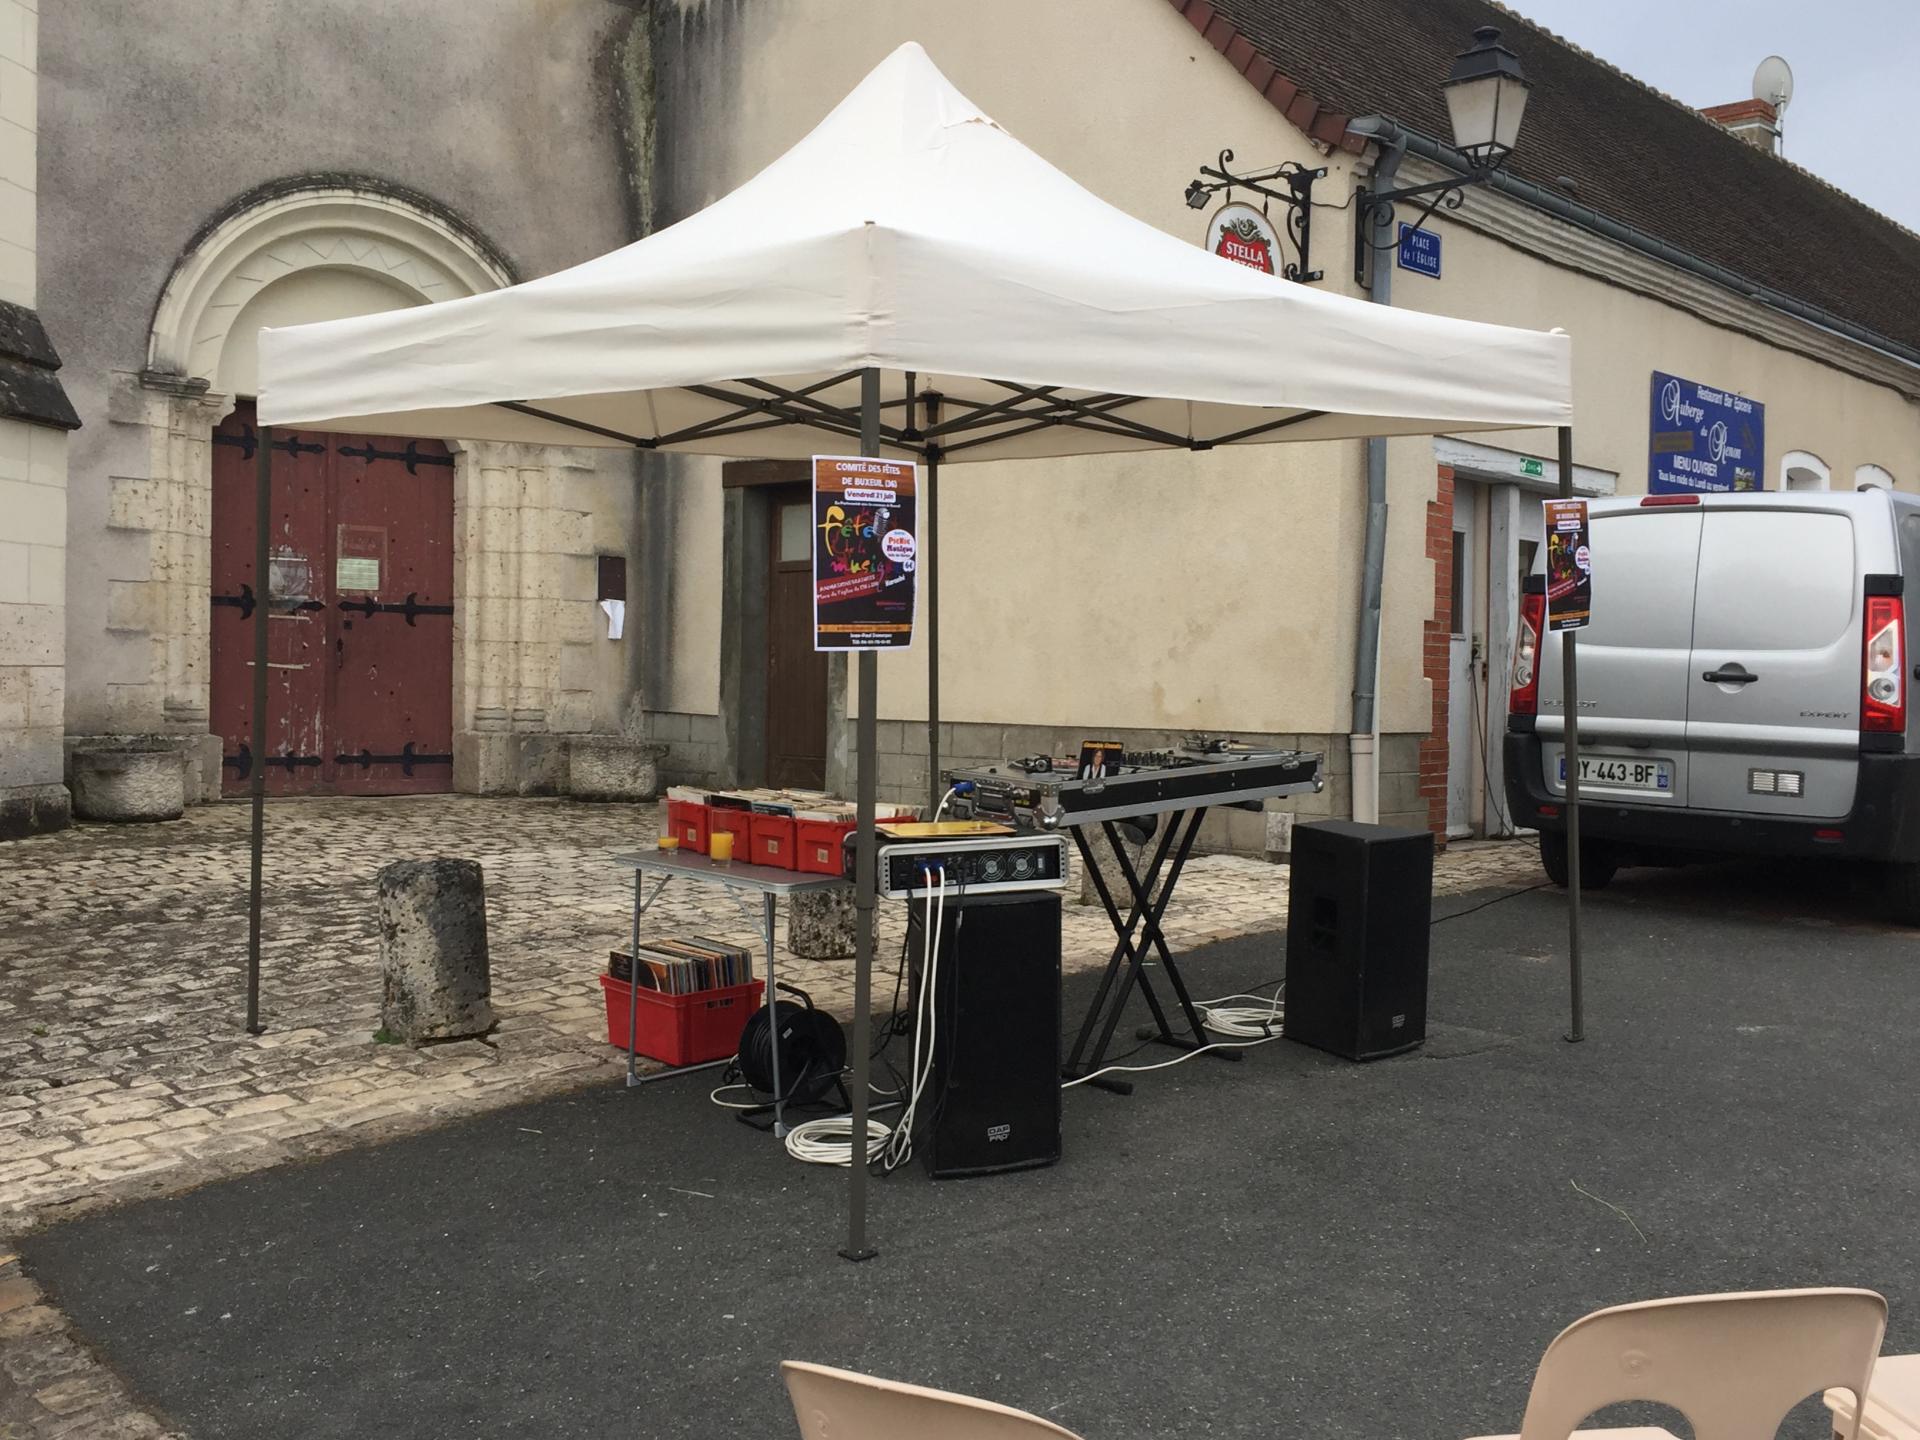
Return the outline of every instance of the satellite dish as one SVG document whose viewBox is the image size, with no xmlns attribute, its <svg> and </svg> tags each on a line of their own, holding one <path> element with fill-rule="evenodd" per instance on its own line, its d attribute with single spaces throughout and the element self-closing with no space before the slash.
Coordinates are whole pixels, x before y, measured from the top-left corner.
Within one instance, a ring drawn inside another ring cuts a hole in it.
<svg viewBox="0 0 1920 1440">
<path fill-rule="evenodd" d="M 1791 68 L 1783 58 L 1776 54 L 1764 59 L 1755 70 L 1752 86 L 1752 97 L 1772 104 L 1777 114 L 1784 112 L 1793 97 L 1793 78 Z"/>
</svg>

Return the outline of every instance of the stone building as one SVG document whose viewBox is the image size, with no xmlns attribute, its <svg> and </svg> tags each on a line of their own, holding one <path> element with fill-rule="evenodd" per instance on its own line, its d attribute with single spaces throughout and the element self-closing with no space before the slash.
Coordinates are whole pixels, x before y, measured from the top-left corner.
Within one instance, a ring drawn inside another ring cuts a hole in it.
<svg viewBox="0 0 1920 1440">
<path fill-rule="evenodd" d="M 241 787 L 257 762 L 277 792 L 563 792 L 582 736 L 664 746 L 669 777 L 799 784 L 844 776 L 845 671 L 804 645 L 804 485 L 792 465 L 294 433 L 274 456 L 272 716 L 266 756 L 245 746 L 252 610 L 253 338 L 259 327 L 430 302 L 552 272 L 664 227 L 733 189 L 800 136 L 896 44 L 916 38 L 961 89 L 1040 155 L 1127 212 L 1201 243 L 1206 223 L 1182 192 L 1227 147 L 1247 166 L 1317 167 L 1311 258 L 1322 288 L 1416 309 L 1573 333 L 1578 490 L 1599 495 L 1647 488 L 1656 375 L 1684 378 L 1763 408 L 1752 482 L 1766 488 L 1920 484 L 1920 240 L 1772 153 L 1744 105 L 1722 126 L 1480 0 L 1061 0 L 1039 6 L 1007 0 L 473 0 L 377 7 L 351 0 L 50 4 L 34 26 L 34 0 L 0 4 L 0 299 L 39 311 L 51 348 L 25 318 L 0 329 L 0 798 L 15 830 L 57 817 L 61 752 L 109 736 L 164 737 L 202 799 Z M 1467 832 L 1502 832 L 1498 750 L 1518 584 L 1557 474 L 1552 435 L 1515 433 L 952 467 L 941 487 L 944 751 L 971 760 L 1057 748 L 1094 734 L 1153 744 L 1190 730 L 1292 738 L 1326 753 L 1330 784 L 1308 807 Z M 1390 248 L 1355 266 L 1355 191 L 1438 179 L 1452 159 L 1439 83 L 1478 25 L 1500 25 L 1534 87 L 1506 177 L 1425 221 L 1439 264 L 1403 269 Z M 925 674 L 918 652 L 882 661 L 883 788 L 903 798 L 925 795 Z M 1369 474 L 1385 483 L 1385 582 L 1376 677 L 1359 673 Z M 1261 817 L 1233 813 L 1213 840 L 1258 849 Z"/>
</svg>

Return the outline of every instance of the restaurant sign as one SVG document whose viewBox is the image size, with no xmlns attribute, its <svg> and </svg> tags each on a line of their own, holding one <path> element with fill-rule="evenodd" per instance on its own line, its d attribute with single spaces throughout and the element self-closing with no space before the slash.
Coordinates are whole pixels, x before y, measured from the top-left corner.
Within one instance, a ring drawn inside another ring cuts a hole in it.
<svg viewBox="0 0 1920 1440">
<path fill-rule="evenodd" d="M 1277 274 L 1278 234 L 1270 220 L 1258 208 L 1236 201 L 1220 208 L 1209 222 L 1206 247 L 1211 253 L 1269 274 Z"/>
</svg>

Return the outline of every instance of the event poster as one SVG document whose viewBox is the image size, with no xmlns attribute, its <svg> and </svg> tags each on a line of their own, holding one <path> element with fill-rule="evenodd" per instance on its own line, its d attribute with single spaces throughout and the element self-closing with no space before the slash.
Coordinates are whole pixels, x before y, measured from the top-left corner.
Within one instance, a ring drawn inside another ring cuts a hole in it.
<svg viewBox="0 0 1920 1440">
<path fill-rule="evenodd" d="M 1583 499 L 1543 501 L 1546 542 L 1546 593 L 1549 630 L 1557 632 L 1579 628 L 1590 624 L 1593 581 L 1588 502 Z"/>
<path fill-rule="evenodd" d="M 813 511 L 814 649 L 821 651 L 850 651 L 907 647 L 911 644 L 917 591 L 916 485 L 917 467 L 913 462 L 846 456 L 813 457 Z"/>
</svg>

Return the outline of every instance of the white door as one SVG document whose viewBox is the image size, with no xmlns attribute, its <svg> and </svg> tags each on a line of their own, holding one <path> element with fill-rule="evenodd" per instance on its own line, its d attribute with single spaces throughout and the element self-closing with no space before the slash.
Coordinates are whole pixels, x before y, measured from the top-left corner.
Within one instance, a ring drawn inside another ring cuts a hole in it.
<svg viewBox="0 0 1920 1440">
<path fill-rule="evenodd" d="M 1483 648 L 1484 563 L 1478 486 L 1456 477 L 1453 494 L 1452 555 L 1448 589 L 1450 646 L 1447 731 L 1449 750 L 1447 826 L 1450 837 L 1472 834 L 1476 817 L 1475 791 L 1480 782 L 1477 733 L 1483 729 L 1484 699 L 1480 689 L 1479 662 Z"/>
</svg>

